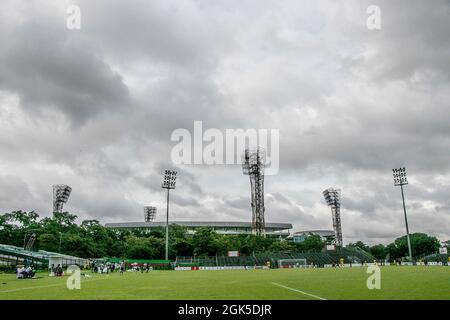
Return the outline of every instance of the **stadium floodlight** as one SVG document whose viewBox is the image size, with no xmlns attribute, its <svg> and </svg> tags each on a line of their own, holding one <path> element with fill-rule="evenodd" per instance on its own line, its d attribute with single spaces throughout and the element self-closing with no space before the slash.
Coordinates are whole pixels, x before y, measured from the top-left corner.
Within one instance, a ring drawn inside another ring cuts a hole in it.
<svg viewBox="0 0 450 320">
<path fill-rule="evenodd" d="M 156 216 L 157 208 L 152 206 L 145 206 L 144 209 L 144 218 L 145 222 L 152 222 L 154 221 Z"/>
<path fill-rule="evenodd" d="M 25 233 L 24 237 L 23 246 L 25 250 L 32 251 L 33 246 L 37 236 L 36 237 L 36 232 L 40 230 L 38 229 L 28 229 L 30 230 L 26 230 Z M 29 241 L 26 241 L 27 237 L 31 232 L 31 235 L 28 240 Z"/>
<path fill-rule="evenodd" d="M 244 175 L 249 175 L 250 180 L 251 192 L 252 223 L 252 233 L 256 235 L 265 237 L 266 233 L 265 228 L 265 217 L 264 194 L 264 174 L 266 162 L 266 153 L 264 148 L 260 147 L 254 150 L 246 149 L 242 157 L 242 167 Z"/>
<path fill-rule="evenodd" d="M 341 204 L 340 200 L 341 196 L 341 190 L 339 189 L 330 188 L 323 191 L 324 198 L 327 204 L 331 209 L 332 213 L 333 226 L 335 234 L 335 244 L 338 248 L 343 246 L 343 241 L 341 223 L 340 210 Z"/>
<path fill-rule="evenodd" d="M 167 189 L 167 206 L 166 223 L 166 227 L 165 256 L 165 260 L 168 260 L 168 250 L 169 234 L 168 230 L 169 226 L 169 193 L 170 189 L 175 189 L 176 180 L 177 174 L 177 172 L 172 170 L 165 170 L 164 180 L 163 183 L 162 187 L 163 189 Z"/>
<path fill-rule="evenodd" d="M 57 185 L 53 185 L 53 212 L 56 213 L 62 213 L 63 211 L 63 206 L 68 200 L 70 196 L 72 189 L 71 187 L 63 184 L 59 184 Z"/>
<path fill-rule="evenodd" d="M 404 168 L 392 169 L 394 181 L 394 186 L 400 186 L 401 190 L 404 214 L 406 229 L 407 235 L 407 239 L 409 254 L 409 259 L 411 263 L 413 262 L 412 257 L 412 251 L 410 238 L 409 229 L 406 210 L 404 195 L 403 186 L 408 184 L 406 172 L 406 168 L 402 167 Z"/>
</svg>

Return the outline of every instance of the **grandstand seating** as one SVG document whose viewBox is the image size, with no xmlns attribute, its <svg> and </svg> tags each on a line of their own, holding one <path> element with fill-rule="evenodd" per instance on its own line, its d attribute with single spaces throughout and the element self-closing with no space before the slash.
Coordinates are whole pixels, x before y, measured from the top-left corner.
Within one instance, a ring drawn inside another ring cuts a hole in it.
<svg viewBox="0 0 450 320">
<path fill-rule="evenodd" d="M 214 257 L 177 257 L 176 264 L 180 265 L 187 264 L 193 264 L 199 266 L 244 266 L 265 265 L 269 260 L 273 265 L 277 265 L 280 259 L 306 259 L 307 264 L 313 264 L 320 267 L 324 266 L 326 264 L 336 264 L 340 263 L 340 258 L 344 259 L 344 263 L 351 263 L 372 262 L 376 259 L 373 256 L 361 249 L 349 248 L 340 248 L 336 251 L 316 252 L 293 253 L 271 252 L 261 253 L 250 255 L 235 257 L 220 256 Z"/>
<path fill-rule="evenodd" d="M 435 253 L 437 254 L 424 254 L 414 257 L 415 262 L 416 261 L 420 261 L 437 262 L 447 263 L 449 260 L 450 255 L 448 254 L 439 254 Z"/>
<path fill-rule="evenodd" d="M 81 265 L 87 264 L 88 260 L 77 257 L 42 250 L 36 251 L 25 250 L 25 249 L 16 246 L 0 244 L 0 260 L 2 264 L 8 264 L 12 265 L 23 264 L 27 261 L 36 265 L 39 267 L 48 267 L 48 262 L 50 257 L 58 257 L 62 258 L 62 262 L 63 266 L 74 265 L 74 264 Z"/>
</svg>

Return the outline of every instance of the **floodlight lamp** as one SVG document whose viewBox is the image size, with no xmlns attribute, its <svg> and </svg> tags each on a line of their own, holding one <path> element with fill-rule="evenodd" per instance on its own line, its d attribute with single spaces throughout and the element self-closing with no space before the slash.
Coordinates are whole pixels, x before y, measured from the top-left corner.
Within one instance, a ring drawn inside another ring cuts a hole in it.
<svg viewBox="0 0 450 320">
<path fill-rule="evenodd" d="M 408 184 L 407 177 L 406 168 L 404 167 L 396 169 L 392 169 L 393 171 L 394 184 L 395 186 L 404 185 Z"/>
</svg>

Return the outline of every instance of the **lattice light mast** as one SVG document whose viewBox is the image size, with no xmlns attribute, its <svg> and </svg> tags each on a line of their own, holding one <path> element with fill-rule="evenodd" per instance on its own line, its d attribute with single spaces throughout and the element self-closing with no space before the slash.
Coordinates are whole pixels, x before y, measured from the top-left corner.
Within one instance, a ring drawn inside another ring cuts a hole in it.
<svg viewBox="0 0 450 320">
<path fill-rule="evenodd" d="M 405 201 L 404 196 L 403 185 L 407 185 L 408 183 L 406 173 L 406 168 L 402 168 L 396 169 L 392 169 L 393 173 L 394 182 L 394 186 L 400 186 L 401 188 L 401 192 L 403 204 L 405 222 L 407 235 L 407 239 L 409 254 L 409 259 L 411 263 L 412 261 L 412 252 L 410 238 L 408 223 L 406 211 Z"/>
<path fill-rule="evenodd" d="M 163 189 L 167 189 L 167 204 L 166 225 L 166 231 L 165 252 L 165 260 L 168 260 L 168 254 L 169 232 L 168 230 L 169 226 L 169 193 L 170 189 L 175 189 L 176 180 L 177 172 L 175 171 L 169 170 L 165 170 L 164 180 L 163 183 L 162 187 Z"/>
<path fill-rule="evenodd" d="M 252 218 L 252 232 L 256 235 L 265 237 L 265 219 L 264 215 L 265 211 L 264 200 L 264 175 L 266 155 L 264 148 L 258 148 L 255 150 L 246 149 L 242 157 L 243 175 L 249 175 L 251 187 L 251 196 Z"/>
<path fill-rule="evenodd" d="M 330 188 L 323 191 L 324 198 L 327 204 L 331 209 L 332 215 L 333 228 L 335 233 L 335 245 L 338 247 L 343 247 L 343 241 L 341 224 L 340 209 L 341 205 L 340 201 L 341 195 L 341 190 L 339 189 Z"/>
<path fill-rule="evenodd" d="M 70 196 L 72 189 L 71 187 L 63 184 L 59 184 L 57 185 L 53 185 L 53 212 L 60 213 L 62 213 L 64 204 L 67 203 L 68 200 Z"/>
<path fill-rule="evenodd" d="M 147 222 L 152 222 L 154 221 L 156 216 L 157 208 L 152 206 L 145 206 L 144 209 L 144 221 Z"/>
</svg>

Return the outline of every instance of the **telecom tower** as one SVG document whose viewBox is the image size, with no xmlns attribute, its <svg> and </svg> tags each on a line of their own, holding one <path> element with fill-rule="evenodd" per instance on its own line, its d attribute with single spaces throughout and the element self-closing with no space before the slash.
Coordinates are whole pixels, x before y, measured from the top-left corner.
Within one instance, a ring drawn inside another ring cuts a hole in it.
<svg viewBox="0 0 450 320">
<path fill-rule="evenodd" d="M 152 222 L 154 221 L 156 216 L 157 208 L 152 206 L 145 206 L 144 209 L 144 216 L 145 222 Z"/>
<path fill-rule="evenodd" d="M 72 188 L 66 185 L 60 184 L 58 185 L 53 185 L 53 212 L 62 213 L 63 211 L 63 205 L 67 202 L 72 190 Z"/>
<path fill-rule="evenodd" d="M 330 206 L 332 213 L 333 226 L 335 234 L 335 244 L 338 248 L 343 246 L 342 231 L 341 227 L 340 206 L 341 190 L 339 189 L 330 188 L 323 191 L 324 196 L 328 206 Z"/>
<path fill-rule="evenodd" d="M 266 156 L 264 148 L 259 148 L 255 150 L 246 149 L 242 157 L 243 173 L 245 175 L 249 175 L 251 186 L 251 196 L 252 218 L 252 232 L 256 235 L 265 237 L 265 221 L 264 214 L 265 210 L 264 203 L 264 178 L 265 160 Z"/>
</svg>

